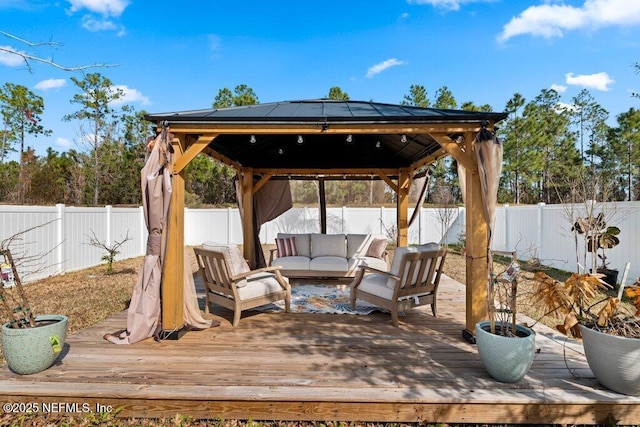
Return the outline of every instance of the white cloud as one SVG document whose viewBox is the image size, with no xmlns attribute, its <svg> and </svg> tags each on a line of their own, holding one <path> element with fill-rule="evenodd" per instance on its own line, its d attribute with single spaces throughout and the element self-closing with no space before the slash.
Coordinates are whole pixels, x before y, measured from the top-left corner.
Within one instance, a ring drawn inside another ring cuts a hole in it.
<svg viewBox="0 0 640 427">
<path fill-rule="evenodd" d="M 391 67 L 405 64 L 405 61 L 400 61 L 395 58 L 391 58 L 380 63 L 376 64 L 368 69 L 366 76 L 367 78 L 371 78 L 375 75 L 380 73 Z"/>
<path fill-rule="evenodd" d="M 209 34 L 211 35 L 208 35 L 209 46 L 212 51 L 216 51 L 220 48 L 221 40 L 219 36 L 213 34 Z"/>
<path fill-rule="evenodd" d="M 124 11 L 129 4 L 129 0 L 67 0 L 71 5 L 70 12 L 73 13 L 85 9 L 93 13 L 97 13 L 107 17 L 119 17 Z"/>
<path fill-rule="evenodd" d="M 585 88 L 595 89 L 602 91 L 608 91 L 610 84 L 614 83 L 614 80 L 610 78 L 606 72 L 599 73 L 588 75 L 574 75 L 573 73 L 569 73 L 565 74 L 566 82 L 567 84 L 581 86 Z"/>
<path fill-rule="evenodd" d="M 64 148 L 69 148 L 72 144 L 73 143 L 69 140 L 64 138 L 58 137 L 55 141 L 56 146 Z"/>
<path fill-rule="evenodd" d="M 35 88 L 40 90 L 47 91 L 45 90 L 56 89 L 62 87 L 66 85 L 66 80 L 64 79 L 48 79 L 38 82 L 35 86 Z"/>
<path fill-rule="evenodd" d="M 556 91 L 557 93 L 561 94 L 567 91 L 567 86 L 556 84 L 552 84 L 551 87 L 551 89 Z"/>
<path fill-rule="evenodd" d="M 21 65 L 25 63 L 24 59 L 18 54 L 23 53 L 23 52 L 17 50 L 10 46 L 0 46 L 0 64 L 12 67 L 16 67 Z"/>
<path fill-rule="evenodd" d="M 89 15 L 85 15 L 82 19 L 82 27 L 92 32 L 107 31 L 118 31 L 117 35 L 122 36 L 126 34 L 125 28 L 108 19 L 96 19 Z"/>
<path fill-rule="evenodd" d="M 547 38 L 562 37 L 565 32 L 582 28 L 595 29 L 612 26 L 632 26 L 640 24 L 640 2 L 625 0 L 585 0 L 581 7 L 561 4 L 544 4 L 537 6 L 531 6 L 505 25 L 502 32 L 498 37 L 499 41 L 503 42 L 512 37 L 525 34 Z"/>
<path fill-rule="evenodd" d="M 130 88 L 125 85 L 117 85 L 113 88 L 122 90 L 123 94 L 118 100 L 113 102 L 114 105 L 118 105 L 136 103 L 140 103 L 143 105 L 150 105 L 151 103 L 148 97 L 143 95 L 141 92 L 136 89 Z"/>
<path fill-rule="evenodd" d="M 459 10 L 461 5 L 466 3 L 479 2 L 490 2 L 496 0 L 407 0 L 408 4 L 430 5 L 436 8 L 447 10 L 455 11 Z"/>
</svg>

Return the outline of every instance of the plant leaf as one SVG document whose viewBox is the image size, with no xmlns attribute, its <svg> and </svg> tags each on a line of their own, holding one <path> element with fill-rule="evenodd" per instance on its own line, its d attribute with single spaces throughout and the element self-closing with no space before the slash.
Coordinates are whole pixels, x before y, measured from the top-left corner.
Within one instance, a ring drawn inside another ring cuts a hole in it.
<svg viewBox="0 0 640 427">
<path fill-rule="evenodd" d="M 609 297 L 604 305 L 598 314 L 598 323 L 597 321 L 598 326 L 603 327 L 608 323 L 608 321 L 614 317 L 618 307 L 619 300 L 613 297 Z"/>
</svg>

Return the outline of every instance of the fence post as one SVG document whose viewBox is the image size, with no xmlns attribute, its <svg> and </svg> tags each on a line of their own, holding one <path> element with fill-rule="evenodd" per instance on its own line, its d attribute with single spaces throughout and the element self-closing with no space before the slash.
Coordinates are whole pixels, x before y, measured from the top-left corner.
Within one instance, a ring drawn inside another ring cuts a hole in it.
<svg viewBox="0 0 640 427">
<path fill-rule="evenodd" d="M 227 228 L 227 244 L 231 244 L 232 236 L 232 219 L 231 221 L 232 216 L 232 212 L 231 207 L 227 207 L 227 223 L 226 221 Z"/>
<path fill-rule="evenodd" d="M 143 206 L 139 206 L 139 210 L 140 216 L 139 214 L 140 222 L 140 255 L 145 255 L 146 253 L 146 244 L 145 237 L 146 223 L 145 219 Z"/>
<path fill-rule="evenodd" d="M 344 206 L 342 206 L 341 215 L 341 232 L 342 234 L 346 234 L 345 231 L 345 219 L 346 207 Z"/>
<path fill-rule="evenodd" d="M 57 233 L 56 240 L 56 254 L 57 274 L 64 274 L 65 270 L 63 266 L 65 247 L 65 226 L 64 228 L 65 220 L 65 204 L 56 204 L 57 212 Z"/>
<path fill-rule="evenodd" d="M 537 237 L 538 255 L 538 259 L 544 259 L 543 244 L 544 240 L 543 225 L 544 227 L 543 221 L 543 217 L 545 202 L 541 202 L 537 204 L 538 209 L 537 210 Z"/>
<path fill-rule="evenodd" d="M 112 205 L 106 205 L 105 207 L 106 221 L 106 238 L 105 243 L 107 247 L 111 247 L 111 240 L 112 218 Z"/>
<path fill-rule="evenodd" d="M 504 248 L 506 251 L 510 251 L 515 250 L 515 249 L 511 247 L 509 233 L 510 229 L 509 212 L 509 204 L 505 204 L 503 205 L 504 211 L 504 222 L 503 226 L 504 240 Z"/>
</svg>

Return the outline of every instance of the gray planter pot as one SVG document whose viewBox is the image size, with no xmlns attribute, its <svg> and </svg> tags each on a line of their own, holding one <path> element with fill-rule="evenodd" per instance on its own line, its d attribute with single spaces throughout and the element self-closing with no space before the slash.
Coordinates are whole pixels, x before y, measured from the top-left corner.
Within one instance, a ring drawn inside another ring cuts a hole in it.
<svg viewBox="0 0 640 427">
<path fill-rule="evenodd" d="M 621 337 L 603 333 L 581 325 L 580 329 L 583 340 L 583 345 L 588 364 L 595 376 L 602 385 L 611 390 L 625 395 L 640 395 L 640 339 Z"/>
<path fill-rule="evenodd" d="M 507 337 L 491 334 L 489 329 L 490 325 L 489 321 L 477 322 L 475 329 L 477 348 L 487 372 L 495 379 L 501 382 L 510 383 L 519 381 L 528 371 L 532 364 L 535 352 L 535 335 L 534 331 L 521 325 L 517 325 L 517 330 L 524 336 L 520 337 Z"/>
<path fill-rule="evenodd" d="M 63 315 L 44 315 L 36 317 L 36 322 L 42 325 L 32 328 L 16 329 L 9 327 L 9 323 L 3 323 L 1 341 L 3 353 L 9 367 L 13 372 L 24 375 L 36 373 L 45 370 L 53 364 L 60 353 L 65 342 L 68 323 L 68 318 Z"/>
</svg>

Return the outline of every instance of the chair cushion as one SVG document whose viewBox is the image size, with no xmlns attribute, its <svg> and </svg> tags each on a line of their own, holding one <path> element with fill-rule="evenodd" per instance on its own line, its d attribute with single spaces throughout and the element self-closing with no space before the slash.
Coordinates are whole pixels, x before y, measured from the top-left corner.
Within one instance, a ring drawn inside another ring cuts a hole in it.
<svg viewBox="0 0 640 427">
<path fill-rule="evenodd" d="M 379 238 L 374 238 L 368 248 L 365 256 L 370 257 L 382 259 L 388 243 L 387 239 Z"/>
<path fill-rule="evenodd" d="M 282 267 L 283 270 L 309 270 L 310 266 L 310 258 L 305 256 L 293 256 L 289 257 L 278 258 L 273 261 L 272 265 Z"/>
<path fill-rule="evenodd" d="M 309 264 L 309 269 L 316 271 L 337 271 L 344 272 L 348 271 L 348 264 L 347 259 L 343 257 L 331 256 L 322 256 L 318 257 L 312 258 Z"/>
<path fill-rule="evenodd" d="M 364 257 L 356 257 L 348 259 L 348 271 L 356 271 L 360 265 L 371 267 L 380 270 L 387 271 L 387 264 L 385 260 L 377 258 L 362 256 Z"/>
<path fill-rule="evenodd" d="M 313 233 L 311 236 L 311 258 L 314 258 L 324 256 L 329 256 L 346 258 L 346 242 L 344 234 L 321 234 Z"/>
<path fill-rule="evenodd" d="M 307 257 L 311 257 L 311 238 L 310 234 L 302 234 L 282 233 L 278 233 L 277 238 L 281 238 L 294 237 L 296 238 L 296 243 L 297 255 Z"/>
<path fill-rule="evenodd" d="M 432 242 L 427 244 L 405 247 L 398 247 L 395 249 L 393 258 L 389 272 L 395 275 L 399 275 L 402 259 L 404 254 L 408 253 L 417 252 L 425 252 L 438 250 L 440 246 L 436 243 Z"/>
<path fill-rule="evenodd" d="M 373 240 L 373 236 L 370 234 L 346 234 L 347 247 L 346 258 L 360 257 L 365 255 L 370 245 Z"/>
<path fill-rule="evenodd" d="M 383 298 L 387 300 L 391 301 L 393 297 L 393 290 L 392 290 L 386 286 L 387 281 L 388 277 L 385 275 L 377 273 L 370 274 L 366 274 L 362 279 L 357 289 L 363 292 Z"/>
<path fill-rule="evenodd" d="M 246 286 L 238 287 L 238 295 L 241 300 L 246 300 L 271 294 L 278 292 L 283 291 L 282 287 L 278 282 L 274 274 L 270 273 L 257 273 L 257 274 L 249 276 L 241 282 L 246 282 Z"/>
<path fill-rule="evenodd" d="M 278 257 L 283 257 L 298 256 L 298 253 L 296 245 L 297 238 L 294 236 L 292 237 L 280 238 L 276 238 L 275 241 L 278 254 Z"/>
<path fill-rule="evenodd" d="M 224 258 L 230 270 L 230 274 L 234 276 L 243 273 L 250 271 L 250 267 L 237 246 L 217 243 L 215 242 L 207 241 L 202 244 L 202 249 L 212 250 L 223 253 Z"/>
<path fill-rule="evenodd" d="M 439 244 L 434 242 L 425 244 L 407 247 L 400 247 L 396 248 L 394 253 L 393 260 L 390 267 L 389 272 L 395 276 L 399 276 L 402 262 L 403 255 L 407 253 L 424 252 L 434 251 L 440 248 Z M 387 286 L 392 289 L 395 287 L 396 283 L 395 279 L 391 278 L 388 278 Z M 410 282 L 415 282 L 417 278 L 415 276 Z M 405 274 L 409 274 L 406 271 Z"/>
</svg>

